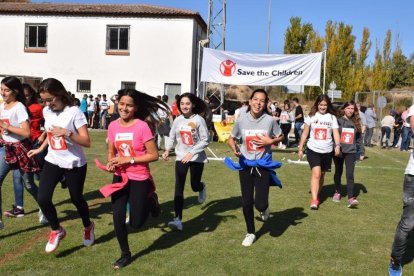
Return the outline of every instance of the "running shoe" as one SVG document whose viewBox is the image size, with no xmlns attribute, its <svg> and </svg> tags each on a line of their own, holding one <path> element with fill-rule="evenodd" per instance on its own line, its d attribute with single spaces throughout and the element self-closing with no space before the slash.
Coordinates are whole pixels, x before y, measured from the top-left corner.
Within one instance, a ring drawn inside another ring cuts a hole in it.
<svg viewBox="0 0 414 276">
<path fill-rule="evenodd" d="M 336 203 L 340 202 L 341 198 L 341 197 L 340 193 L 336 192 L 335 193 L 333 196 L 332 201 Z"/>
<path fill-rule="evenodd" d="M 10 217 L 19 218 L 24 216 L 25 215 L 24 211 L 25 210 L 17 207 L 18 206 L 12 205 L 12 209 L 8 211 L 5 211 L 4 214 L 6 217 Z"/>
<path fill-rule="evenodd" d="M 127 254 L 122 254 L 120 258 L 112 265 L 113 269 L 119 269 L 124 267 L 130 264 L 132 260 L 131 258 L 131 254 L 129 253 L 125 253 Z"/>
<path fill-rule="evenodd" d="M 270 215 L 270 211 L 268 206 L 267 209 L 265 211 L 261 212 L 260 213 L 260 217 L 264 222 L 267 221 Z"/>
<path fill-rule="evenodd" d="M 402 274 L 402 266 L 398 264 L 394 264 L 390 263 L 388 267 L 388 270 L 389 276 L 401 276 Z"/>
<path fill-rule="evenodd" d="M 90 246 L 94 243 L 95 239 L 94 230 L 94 223 L 92 220 L 91 223 L 89 227 L 85 228 L 84 227 L 83 234 L 83 242 L 84 246 Z"/>
<path fill-rule="evenodd" d="M 246 247 L 247 247 L 251 246 L 254 242 L 256 238 L 254 234 L 247 233 L 245 237 L 243 241 L 242 240 L 242 245 Z"/>
<path fill-rule="evenodd" d="M 46 243 L 45 251 L 48 253 L 54 252 L 56 250 L 60 243 L 60 241 L 64 239 L 66 235 L 66 232 L 62 226 L 59 230 L 52 230 L 49 235 L 49 239 L 47 245 Z"/>
<path fill-rule="evenodd" d="M 173 221 L 168 222 L 168 228 L 169 226 L 172 230 L 176 230 L 181 231 L 183 230 L 183 226 L 181 220 L 177 217 L 172 220 Z"/>
<path fill-rule="evenodd" d="M 353 197 L 349 199 L 348 198 L 348 202 L 347 207 L 350 208 L 356 207 L 359 203 L 355 197 Z"/>
<path fill-rule="evenodd" d="M 320 204 L 319 200 L 312 200 L 310 206 L 311 209 L 313 210 L 317 210 L 319 208 L 319 204 Z"/>
<path fill-rule="evenodd" d="M 198 198 L 198 202 L 201 204 L 205 202 L 207 196 L 206 191 L 206 186 L 202 181 L 203 187 L 203 188 L 199 193 Z"/>
</svg>

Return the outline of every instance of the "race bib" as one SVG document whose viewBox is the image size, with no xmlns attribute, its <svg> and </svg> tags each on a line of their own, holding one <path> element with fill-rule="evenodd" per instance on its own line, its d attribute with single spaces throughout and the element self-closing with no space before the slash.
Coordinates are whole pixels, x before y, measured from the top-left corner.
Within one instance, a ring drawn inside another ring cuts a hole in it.
<svg viewBox="0 0 414 276">
<path fill-rule="evenodd" d="M 319 126 L 314 129 L 314 139 L 317 140 L 327 140 L 327 137 L 328 131 L 327 127 Z"/>
<path fill-rule="evenodd" d="M 251 152 L 255 152 L 259 151 L 261 152 L 265 150 L 264 147 L 258 147 L 256 143 L 256 141 L 258 138 L 258 136 L 263 136 L 265 133 L 265 131 L 261 130 L 246 130 L 245 133 L 245 139 L 246 147 L 247 151 Z"/>
<path fill-rule="evenodd" d="M 6 119 L 1 119 L 3 122 L 9 125 L 10 125 L 10 123 L 9 119 L 5 118 Z M 1 132 L 1 134 L 7 135 L 8 133 L 9 132 L 5 129 L 2 129 Z"/>
<path fill-rule="evenodd" d="M 67 144 L 65 138 L 62 136 L 59 137 L 52 134 L 54 133 L 50 132 L 47 132 L 47 136 L 49 145 L 53 150 L 67 150 Z"/>
<path fill-rule="evenodd" d="M 354 128 L 342 128 L 341 138 L 340 142 L 344 144 L 353 144 L 354 140 L 354 137 L 355 133 Z"/>
<path fill-rule="evenodd" d="M 179 130 L 180 137 L 183 144 L 190 146 L 193 146 L 194 144 L 193 134 L 192 132 L 196 130 L 191 127 L 192 126 L 181 126 Z"/>
<path fill-rule="evenodd" d="M 135 152 L 133 146 L 133 133 L 117 133 L 115 136 L 115 147 L 120 157 L 136 157 Z"/>
</svg>

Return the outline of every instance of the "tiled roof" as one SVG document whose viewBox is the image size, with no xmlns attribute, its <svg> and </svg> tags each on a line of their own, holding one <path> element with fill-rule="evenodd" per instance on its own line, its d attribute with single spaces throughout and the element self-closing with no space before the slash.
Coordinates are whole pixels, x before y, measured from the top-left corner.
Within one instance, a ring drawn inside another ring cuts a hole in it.
<svg viewBox="0 0 414 276">
<path fill-rule="evenodd" d="M 190 18 L 195 18 L 204 28 L 207 25 L 198 12 L 175 8 L 158 6 L 143 4 L 130 5 L 110 4 L 67 4 L 45 3 L 0 3 L 0 14 L 19 14 L 60 15 L 103 16 L 113 16 L 144 17 L 164 17 L 169 18 L 173 17 Z"/>
</svg>

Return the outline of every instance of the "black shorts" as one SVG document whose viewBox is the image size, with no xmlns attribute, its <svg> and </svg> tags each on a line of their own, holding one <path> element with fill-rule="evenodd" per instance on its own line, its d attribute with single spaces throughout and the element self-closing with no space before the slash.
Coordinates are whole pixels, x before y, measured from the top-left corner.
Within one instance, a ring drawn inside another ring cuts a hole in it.
<svg viewBox="0 0 414 276">
<path fill-rule="evenodd" d="M 333 155 L 333 152 L 325 153 L 319 153 L 315 152 L 308 148 L 307 149 L 306 151 L 307 159 L 311 169 L 314 167 L 319 166 L 321 167 L 321 171 L 324 172 L 328 171 L 329 172 L 331 171 L 331 167 Z"/>
</svg>

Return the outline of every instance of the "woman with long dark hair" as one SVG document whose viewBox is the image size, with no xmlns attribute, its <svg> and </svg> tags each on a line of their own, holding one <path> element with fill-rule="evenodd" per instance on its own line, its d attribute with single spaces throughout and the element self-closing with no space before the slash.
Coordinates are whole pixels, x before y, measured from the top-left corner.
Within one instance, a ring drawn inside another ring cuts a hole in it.
<svg viewBox="0 0 414 276">
<path fill-rule="evenodd" d="M 0 129 L 2 137 L 0 141 L 0 229 L 4 227 L 1 218 L 2 214 L 1 209 L 1 185 L 4 179 L 10 170 L 13 170 L 13 180 L 16 196 L 16 203 L 11 210 L 4 213 L 8 217 L 20 217 L 24 216 L 23 201 L 22 197 L 23 189 L 22 181 L 24 181 L 25 186 L 33 196 L 37 196 L 37 187 L 33 181 L 29 182 L 28 173 L 39 171 L 39 167 L 35 159 L 28 157 L 27 153 L 32 149 L 32 143 L 30 139 L 30 123 L 29 125 L 30 113 L 25 104 L 25 98 L 22 85 L 19 79 L 15 77 L 6 77 L 1 82 L 1 95 L 4 101 L 0 105 Z M 19 196 L 19 191 L 15 190 L 21 188 L 21 196 Z"/>
<path fill-rule="evenodd" d="M 114 172 L 113 183 L 123 183 L 125 184 L 115 190 L 110 191 L 113 211 L 113 218 L 115 231 L 121 251 L 121 256 L 113 265 L 114 270 L 127 266 L 131 261 L 131 254 L 128 242 L 128 234 L 126 226 L 126 211 L 128 202 L 130 215 L 129 224 L 133 228 L 137 229 L 143 226 L 147 218 L 150 211 L 155 215 L 159 210 L 158 198 L 155 192 L 155 187 L 150 172 L 149 163 L 158 160 L 158 151 L 155 143 L 153 130 L 156 122 L 155 114 L 158 109 L 168 110 L 168 106 L 157 99 L 146 94 L 132 89 L 123 89 L 118 92 L 118 110 L 119 118 L 110 123 L 108 129 L 108 148 L 106 169 L 111 172 Z M 127 179 L 123 180 L 122 173 L 126 175 Z M 111 185 L 107 185 L 107 189 L 112 189 Z"/>
<path fill-rule="evenodd" d="M 305 119 L 304 127 L 298 148 L 299 150 L 299 158 L 303 159 L 303 150 L 305 142 L 307 139 L 307 157 L 312 173 L 310 186 L 311 190 L 311 199 L 310 208 L 314 210 L 318 210 L 320 202 L 319 194 L 324 183 L 324 177 L 326 172 L 331 170 L 333 151 L 337 156 L 340 152 L 340 138 L 338 128 L 338 123 L 336 117 L 336 112 L 328 96 L 324 94 L 318 97 L 313 105 L 309 114 Z M 334 147 L 333 139 L 335 143 Z"/>
<path fill-rule="evenodd" d="M 206 106 L 205 102 L 194 95 L 190 93 L 183 93 L 177 100 L 179 110 L 181 114 L 174 121 L 169 136 L 165 145 L 166 148 L 162 156 L 164 160 L 168 160 L 170 151 L 175 141 L 177 142 L 175 149 L 176 158 L 175 169 L 175 191 L 174 198 L 175 218 L 167 224 L 171 229 L 180 231 L 183 229 L 182 220 L 184 200 L 184 187 L 188 170 L 190 170 L 191 186 L 193 191 L 198 193 L 198 201 L 202 204 L 206 198 L 206 186 L 201 180 L 204 167 L 204 164 L 208 162 L 206 154 L 204 150 L 209 144 L 209 132 L 205 120 L 202 116 L 206 114 Z"/>
<path fill-rule="evenodd" d="M 361 146 L 363 142 L 361 127 L 361 122 L 358 109 L 355 102 L 351 100 L 344 103 L 338 112 L 338 119 L 337 117 L 339 128 L 341 153 L 333 158 L 335 166 L 335 172 L 334 176 L 335 190 L 333 197 L 333 202 L 340 202 L 341 196 L 341 179 L 343 172 L 343 167 L 345 162 L 348 203 L 347 207 L 351 208 L 357 206 L 359 202 L 357 200 L 354 194 L 354 173 L 357 148 Z"/>
<path fill-rule="evenodd" d="M 41 172 L 38 196 L 38 203 L 50 224 L 51 228 L 48 241 L 45 248 L 46 253 L 50 253 L 56 250 L 60 242 L 66 235 L 65 229 L 60 225 L 55 206 L 52 201 L 53 194 L 57 184 L 64 177 L 65 177 L 71 200 L 75 206 L 82 220 L 83 228 L 83 242 L 84 246 L 90 246 L 95 242 L 94 228 L 94 224 L 90 219 L 88 205 L 83 195 L 83 191 L 87 170 L 87 162 L 82 147 L 90 147 L 90 139 L 87 126 L 87 120 L 79 107 L 75 106 L 73 97 L 69 95 L 62 83 L 58 79 L 49 78 L 42 81 L 39 87 L 40 97 L 46 106 L 43 110 L 44 120 L 45 118 L 44 128 L 47 133 L 47 137 L 40 147 L 29 152 L 29 156 L 33 156 L 38 154 L 48 147 L 48 150 L 42 172 Z"/>
<path fill-rule="evenodd" d="M 249 106 L 245 115 L 239 117 L 234 126 L 231 134 L 228 139 L 228 144 L 236 156 L 240 157 L 239 161 L 242 168 L 239 170 L 239 174 L 244 217 L 246 223 L 247 233 L 241 244 L 247 247 L 252 245 L 256 238 L 255 234 L 254 211 L 254 206 L 259 211 L 262 221 L 266 221 L 269 217 L 270 213 L 269 208 L 269 188 L 272 182 L 272 174 L 268 167 L 260 165 L 257 161 L 261 162 L 265 160 L 271 161 L 271 146 L 280 142 L 284 138 L 281 134 L 281 130 L 276 120 L 266 112 L 269 99 L 266 91 L 262 89 L 255 89 L 252 94 L 249 101 Z M 236 141 L 241 141 L 240 148 L 237 144 Z M 262 162 L 269 164 L 272 162 Z"/>
</svg>

